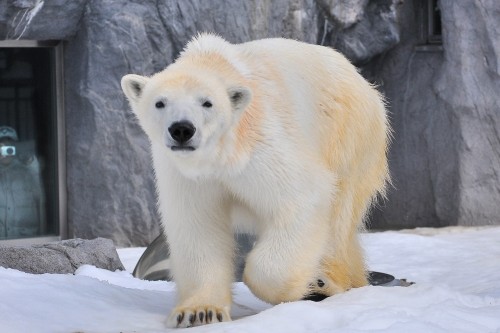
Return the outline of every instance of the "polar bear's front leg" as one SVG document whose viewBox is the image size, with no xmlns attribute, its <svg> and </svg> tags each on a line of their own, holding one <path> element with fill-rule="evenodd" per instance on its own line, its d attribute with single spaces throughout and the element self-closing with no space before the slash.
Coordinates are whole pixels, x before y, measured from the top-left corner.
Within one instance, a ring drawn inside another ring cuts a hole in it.
<svg viewBox="0 0 500 333">
<path fill-rule="evenodd" d="M 233 279 L 233 268 L 234 238 L 229 224 L 228 211 L 222 195 L 215 186 L 208 186 L 187 181 L 180 190 L 169 191 L 169 196 L 161 207 L 164 227 L 168 237 L 171 253 L 172 274 L 177 285 L 178 297 L 178 303 L 168 318 L 167 325 L 171 327 L 188 327 L 230 320 L 231 286 Z"/>
<path fill-rule="evenodd" d="M 326 224 L 328 220 L 327 206 L 317 202 L 313 203 L 302 202 L 284 207 L 274 220 L 267 224 L 264 232 L 260 235 L 254 248 L 248 255 L 244 272 L 244 281 L 256 296 L 272 304 L 303 299 L 310 291 L 310 284 L 317 280 L 317 276 L 320 271 L 321 258 L 325 250 L 328 237 Z"/>
</svg>

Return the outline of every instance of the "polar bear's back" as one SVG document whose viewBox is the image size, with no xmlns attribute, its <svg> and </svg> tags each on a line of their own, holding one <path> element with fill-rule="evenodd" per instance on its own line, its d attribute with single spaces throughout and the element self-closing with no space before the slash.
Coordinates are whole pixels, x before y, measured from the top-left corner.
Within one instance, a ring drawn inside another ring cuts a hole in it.
<svg viewBox="0 0 500 333">
<path fill-rule="evenodd" d="M 266 39 L 235 45 L 253 77 L 263 88 L 263 92 L 269 91 L 270 98 L 287 99 L 287 109 L 282 111 L 290 118 L 294 119 L 297 126 L 304 134 L 303 140 L 309 140 L 312 145 L 320 143 L 322 156 L 327 156 L 328 162 L 336 164 L 336 169 L 345 169 L 346 174 L 352 171 L 352 163 L 361 162 L 361 155 L 372 154 L 384 157 L 387 148 L 389 128 L 383 99 L 376 89 L 361 76 L 353 65 L 341 54 L 331 48 L 299 42 L 293 40 L 276 38 Z M 385 164 L 381 173 L 388 172 Z"/>
<path fill-rule="evenodd" d="M 264 110 L 258 107 L 253 108 L 264 113 L 283 125 L 285 131 L 289 131 L 289 137 L 302 142 L 304 149 L 317 150 L 318 155 L 341 177 L 352 177 L 352 172 L 363 172 L 365 163 L 379 164 L 379 176 L 375 177 L 383 183 L 389 173 L 385 157 L 388 143 L 389 128 L 383 99 L 376 89 L 363 78 L 356 69 L 343 55 L 328 47 L 309 44 L 293 40 L 279 38 L 263 39 L 240 44 L 232 44 L 215 35 L 203 33 L 188 44 L 182 56 L 217 53 L 227 60 L 246 80 L 254 91 L 253 95 L 260 99 L 253 102 L 266 106 Z"/>
</svg>

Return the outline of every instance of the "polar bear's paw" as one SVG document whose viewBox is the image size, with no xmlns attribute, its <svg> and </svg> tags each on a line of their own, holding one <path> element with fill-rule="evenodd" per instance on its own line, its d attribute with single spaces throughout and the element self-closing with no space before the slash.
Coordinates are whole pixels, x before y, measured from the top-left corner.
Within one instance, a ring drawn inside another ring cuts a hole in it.
<svg viewBox="0 0 500 333">
<path fill-rule="evenodd" d="M 181 306 L 174 309 L 167 320 L 167 326 L 174 328 L 183 328 L 208 324 L 220 322 L 231 321 L 231 317 L 227 308 L 226 308 L 207 305 L 205 306 L 183 307 Z"/>
<path fill-rule="evenodd" d="M 348 289 L 340 287 L 337 283 L 325 277 L 321 277 L 309 285 L 309 291 L 307 295 L 302 300 L 308 300 L 317 302 L 335 294 L 340 293 Z"/>
</svg>

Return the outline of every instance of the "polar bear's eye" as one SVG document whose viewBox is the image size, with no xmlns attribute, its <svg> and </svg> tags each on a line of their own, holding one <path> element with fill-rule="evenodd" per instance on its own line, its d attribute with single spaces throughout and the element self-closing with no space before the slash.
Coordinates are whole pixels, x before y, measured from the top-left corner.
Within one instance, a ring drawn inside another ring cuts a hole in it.
<svg viewBox="0 0 500 333">
<path fill-rule="evenodd" d="M 165 103 L 162 101 L 158 101 L 157 103 L 156 101 L 155 107 L 159 109 L 163 108 L 165 107 Z"/>
<path fill-rule="evenodd" d="M 205 108 L 210 108 L 212 107 L 212 103 L 210 101 L 206 101 L 201 105 Z"/>
</svg>

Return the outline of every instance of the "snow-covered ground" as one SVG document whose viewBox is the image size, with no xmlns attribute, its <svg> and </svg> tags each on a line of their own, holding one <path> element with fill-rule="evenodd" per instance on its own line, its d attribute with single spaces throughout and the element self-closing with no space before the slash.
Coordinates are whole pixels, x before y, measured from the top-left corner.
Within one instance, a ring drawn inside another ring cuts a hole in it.
<svg viewBox="0 0 500 333">
<path fill-rule="evenodd" d="M 424 229 L 408 232 L 384 232 L 363 235 L 363 242 L 367 255 L 370 269 L 390 273 L 399 278 L 406 278 L 417 283 L 409 287 L 364 287 L 331 297 L 321 302 L 302 301 L 271 306 L 256 299 L 242 283 L 234 284 L 233 321 L 188 329 L 188 332 L 361 332 L 500 332 L 500 227 L 485 228 L 462 228 Z M 130 273 L 144 248 L 118 250 L 128 272 L 111 272 L 90 266 L 80 267 L 75 275 L 32 275 L 9 269 L 0 268 L 0 333 L 77 332 L 148 333 L 169 331 L 164 325 L 166 315 L 174 307 L 175 287 L 172 282 L 148 282 L 133 278 Z"/>
</svg>

